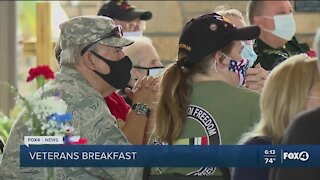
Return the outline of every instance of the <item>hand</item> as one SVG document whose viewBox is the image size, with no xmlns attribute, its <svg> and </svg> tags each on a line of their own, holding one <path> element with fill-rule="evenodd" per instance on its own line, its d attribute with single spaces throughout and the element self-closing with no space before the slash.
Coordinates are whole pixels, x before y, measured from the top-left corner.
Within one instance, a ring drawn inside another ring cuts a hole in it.
<svg viewBox="0 0 320 180">
<path fill-rule="evenodd" d="M 122 129 L 125 123 L 125 121 L 121 119 L 117 119 L 117 124 L 119 129 Z"/>
<path fill-rule="evenodd" d="M 125 90 L 130 94 L 126 94 L 130 97 L 132 97 L 133 104 L 134 103 L 144 103 L 151 109 L 153 108 L 153 104 L 157 101 L 159 85 L 159 78 L 156 77 L 146 76 L 142 79 L 139 79 L 136 83 L 131 91 Z"/>
<path fill-rule="evenodd" d="M 255 90 L 259 92 L 261 92 L 264 85 L 266 79 L 268 75 L 268 71 L 262 68 L 260 64 L 258 64 L 253 68 L 249 68 L 247 72 L 245 83 L 245 87 L 250 89 Z"/>
</svg>

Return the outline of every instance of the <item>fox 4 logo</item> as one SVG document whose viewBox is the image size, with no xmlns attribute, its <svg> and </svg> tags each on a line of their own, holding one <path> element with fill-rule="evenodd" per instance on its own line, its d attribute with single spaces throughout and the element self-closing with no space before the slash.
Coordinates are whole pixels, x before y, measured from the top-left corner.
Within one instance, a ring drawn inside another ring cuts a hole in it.
<svg viewBox="0 0 320 180">
<path fill-rule="evenodd" d="M 310 156 L 308 152 L 304 151 L 300 151 L 302 152 L 284 152 L 283 155 L 283 159 L 286 160 L 299 160 L 303 162 L 307 161 L 308 160 Z"/>
</svg>

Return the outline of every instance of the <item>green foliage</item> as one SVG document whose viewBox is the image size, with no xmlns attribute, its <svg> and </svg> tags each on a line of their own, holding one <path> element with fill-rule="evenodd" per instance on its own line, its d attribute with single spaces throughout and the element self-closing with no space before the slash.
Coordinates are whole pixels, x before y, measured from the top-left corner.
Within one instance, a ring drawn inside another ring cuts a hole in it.
<svg viewBox="0 0 320 180">
<path fill-rule="evenodd" d="M 14 119 L 12 119 L 6 116 L 1 113 L 0 114 L 0 135 L 4 140 L 6 142 L 9 135 L 10 130 L 14 122 Z"/>
<path fill-rule="evenodd" d="M 30 1 L 18 1 L 18 24 L 19 24 L 18 29 L 18 34 L 26 38 L 34 37 L 36 34 L 36 2 Z"/>
</svg>

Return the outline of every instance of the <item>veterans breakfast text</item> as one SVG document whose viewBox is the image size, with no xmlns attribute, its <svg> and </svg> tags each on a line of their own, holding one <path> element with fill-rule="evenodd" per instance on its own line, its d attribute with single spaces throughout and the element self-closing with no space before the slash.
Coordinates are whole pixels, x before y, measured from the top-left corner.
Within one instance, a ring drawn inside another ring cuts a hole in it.
<svg viewBox="0 0 320 180">
<path fill-rule="evenodd" d="M 28 154 L 32 160 L 135 160 L 136 158 L 137 152 L 120 152 L 116 151 L 110 152 L 102 152 L 98 151 L 94 152 L 91 151 L 87 152 L 54 152 L 48 151 L 50 152 L 45 152 L 41 151 L 43 152 L 29 152 Z"/>
</svg>

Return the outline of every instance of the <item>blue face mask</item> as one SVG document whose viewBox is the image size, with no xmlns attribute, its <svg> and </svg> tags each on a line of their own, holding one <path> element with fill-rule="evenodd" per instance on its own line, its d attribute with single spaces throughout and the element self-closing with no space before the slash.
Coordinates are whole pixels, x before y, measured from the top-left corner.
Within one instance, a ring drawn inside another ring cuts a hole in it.
<svg viewBox="0 0 320 180">
<path fill-rule="evenodd" d="M 256 60 L 257 59 L 257 55 L 254 51 L 252 45 L 244 44 L 246 43 L 242 42 L 243 46 L 242 53 L 241 51 L 241 56 L 245 59 L 247 59 L 249 64 L 248 66 L 249 68 L 252 67 L 252 66 Z"/>
</svg>

